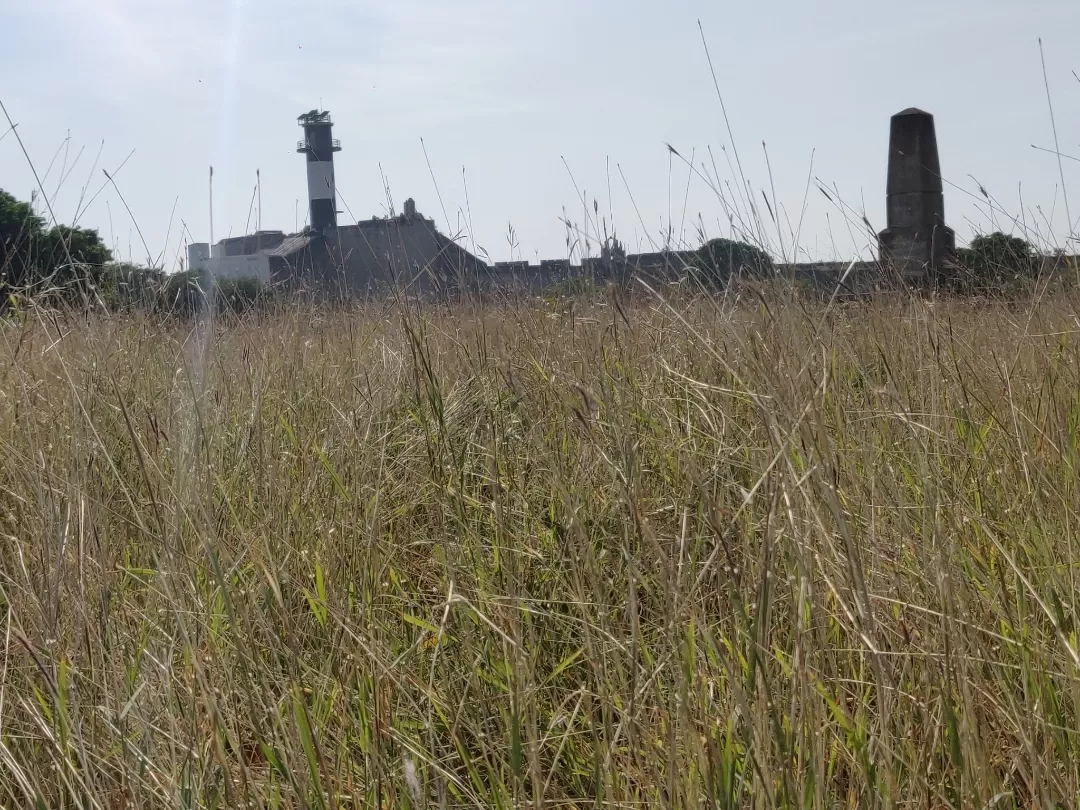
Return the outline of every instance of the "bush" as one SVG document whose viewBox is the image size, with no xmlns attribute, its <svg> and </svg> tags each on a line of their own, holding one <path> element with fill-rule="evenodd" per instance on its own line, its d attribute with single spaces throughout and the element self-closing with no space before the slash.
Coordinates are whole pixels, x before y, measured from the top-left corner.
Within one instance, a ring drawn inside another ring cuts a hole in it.
<svg viewBox="0 0 1080 810">
<path fill-rule="evenodd" d="M 697 251 L 698 266 L 703 282 L 714 284 L 724 284 L 733 274 L 741 274 L 753 277 L 764 277 L 772 274 L 773 266 L 771 257 L 758 247 L 743 242 L 719 238 L 706 241 Z"/>
<path fill-rule="evenodd" d="M 257 279 L 248 277 L 242 278 L 225 278 L 214 281 L 204 269 L 178 273 L 168 276 L 157 302 L 157 309 L 164 313 L 185 317 L 191 317 L 206 308 L 208 296 L 212 293 L 216 312 L 244 313 L 266 299 L 265 286 Z"/>
<path fill-rule="evenodd" d="M 167 278 L 166 274 L 158 268 L 149 268 L 129 263 L 124 262 L 104 264 L 95 285 L 98 299 L 111 311 L 148 309 L 155 306 L 160 297 Z"/>
<path fill-rule="evenodd" d="M 257 278 L 246 277 L 233 279 L 222 279 L 217 282 L 217 303 L 219 308 L 227 310 L 237 314 L 243 313 L 253 307 L 263 294 L 263 286 Z"/>
<path fill-rule="evenodd" d="M 956 251 L 955 270 L 951 283 L 958 291 L 975 293 L 1002 292 L 1026 286 L 1038 276 L 1042 265 L 1042 258 L 1029 242 L 1021 238 L 999 232 L 986 235 L 979 235 L 972 239 L 968 248 L 962 248 Z"/>
<path fill-rule="evenodd" d="M 161 312 L 185 317 L 194 315 L 204 307 L 208 294 L 211 290 L 209 274 L 203 271 L 192 270 L 168 275 L 154 307 Z"/>
</svg>

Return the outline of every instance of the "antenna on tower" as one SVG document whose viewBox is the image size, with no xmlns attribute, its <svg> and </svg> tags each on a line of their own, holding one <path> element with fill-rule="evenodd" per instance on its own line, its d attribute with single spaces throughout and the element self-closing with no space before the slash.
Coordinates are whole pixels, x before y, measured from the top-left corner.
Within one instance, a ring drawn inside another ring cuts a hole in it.
<svg viewBox="0 0 1080 810">
<path fill-rule="evenodd" d="M 211 164 L 209 171 L 209 232 L 211 245 L 214 245 L 213 228 L 213 168 Z"/>
<path fill-rule="evenodd" d="M 260 170 L 256 169 L 257 181 L 258 205 L 257 212 L 257 231 L 261 231 L 261 185 Z"/>
</svg>

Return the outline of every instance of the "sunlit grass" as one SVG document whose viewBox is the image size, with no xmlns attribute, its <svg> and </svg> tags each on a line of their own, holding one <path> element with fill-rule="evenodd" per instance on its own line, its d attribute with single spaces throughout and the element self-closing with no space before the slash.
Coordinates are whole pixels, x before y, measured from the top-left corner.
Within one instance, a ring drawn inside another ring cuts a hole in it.
<svg viewBox="0 0 1080 810">
<path fill-rule="evenodd" d="M 212 331 L 132 316 L 59 319 L 33 311 L 12 318 L 0 331 L 0 635 L 0 805 L 14 807 L 1051 807 L 1080 801 L 1075 537 L 1080 506 L 1080 346 L 1074 298 L 1009 305 L 889 298 L 828 308 L 770 295 L 738 301 L 574 301 L 574 306 L 502 303 L 483 307 L 304 310 L 217 324 Z"/>
</svg>

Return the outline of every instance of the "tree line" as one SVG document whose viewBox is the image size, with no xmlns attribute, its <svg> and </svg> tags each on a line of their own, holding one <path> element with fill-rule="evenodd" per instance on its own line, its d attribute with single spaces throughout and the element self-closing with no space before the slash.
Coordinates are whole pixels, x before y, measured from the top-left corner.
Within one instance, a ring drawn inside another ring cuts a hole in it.
<svg viewBox="0 0 1080 810">
<path fill-rule="evenodd" d="M 203 306 L 212 287 L 220 306 L 239 311 L 251 306 L 259 295 L 259 286 L 253 279 L 219 280 L 216 284 L 203 273 L 195 271 L 167 274 L 160 268 L 116 260 L 95 229 L 60 225 L 48 226 L 46 220 L 34 211 L 33 207 L 0 188 L 0 314 L 31 300 L 39 304 L 102 308 L 108 311 L 136 309 L 185 314 L 195 313 Z"/>
<path fill-rule="evenodd" d="M 944 290 L 963 295 L 998 295 L 1024 291 L 1049 269 L 1053 269 L 1050 257 L 1040 252 L 1029 242 L 1019 237 L 998 231 L 975 236 L 966 248 L 959 248 L 948 258 L 935 281 Z M 762 249 L 744 242 L 718 238 L 706 242 L 696 253 L 696 264 L 701 280 L 707 283 L 722 283 L 736 273 L 753 277 L 767 277 L 775 272 L 771 257 Z"/>
</svg>

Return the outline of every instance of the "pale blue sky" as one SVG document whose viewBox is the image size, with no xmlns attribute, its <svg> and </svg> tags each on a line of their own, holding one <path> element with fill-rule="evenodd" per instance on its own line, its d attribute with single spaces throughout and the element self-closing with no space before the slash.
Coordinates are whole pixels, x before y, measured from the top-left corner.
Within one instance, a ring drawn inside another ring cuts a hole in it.
<svg viewBox="0 0 1080 810">
<path fill-rule="evenodd" d="M 332 112 L 344 150 L 336 157 L 338 192 L 357 219 L 387 212 L 380 165 L 398 210 L 408 195 L 447 232 L 461 232 L 493 260 L 509 259 L 508 225 L 516 231 L 515 259 L 566 256 L 564 214 L 582 224 L 581 188 L 632 250 L 662 243 L 665 226 L 695 244 L 698 217 L 711 236 L 729 234 L 723 207 L 704 182 L 668 154 L 665 143 L 711 167 L 710 146 L 723 183 L 735 180 L 724 154 L 732 148 L 697 29 L 701 19 L 745 173 L 760 205 L 762 188 L 772 195 L 761 143 L 766 141 L 777 199 L 793 229 L 801 218 L 802 255 L 845 259 L 868 249 L 868 236 L 814 189 L 800 215 L 813 153 L 813 175 L 881 229 L 889 115 L 914 105 L 935 113 L 945 181 L 947 218 L 962 241 L 995 225 L 976 196 L 979 182 L 1008 210 L 1063 243 L 1069 231 L 1056 159 L 1031 147 L 1054 145 L 1037 41 L 1042 38 L 1062 152 L 1080 156 L 1080 3 L 1075 0 L 856 0 L 741 2 L 682 0 L 406 0 L 402 2 L 239 0 L 0 0 L 0 96 L 41 173 L 67 138 L 67 178 L 60 184 L 63 150 L 44 183 L 61 220 L 72 220 L 84 184 L 93 193 L 133 148 L 136 152 L 115 178 L 154 254 L 163 250 L 177 200 L 165 266 L 173 269 L 182 218 L 197 241 L 208 240 L 207 170 L 215 167 L 215 238 L 244 232 L 257 168 L 262 172 L 263 227 L 291 230 L 306 217 L 304 157 L 295 153 L 297 115 L 321 104 Z M 128 256 L 146 259 L 117 191 L 109 187 L 80 217 Z M 0 186 L 26 200 L 35 183 L 14 136 L 0 139 Z M 1073 220 L 1080 219 L 1080 161 L 1064 161 Z M 424 158 L 424 139 L 443 205 Z M 790 252 L 792 236 L 785 224 L 782 245 Z M 769 223 L 772 246 L 781 242 Z"/>
</svg>

